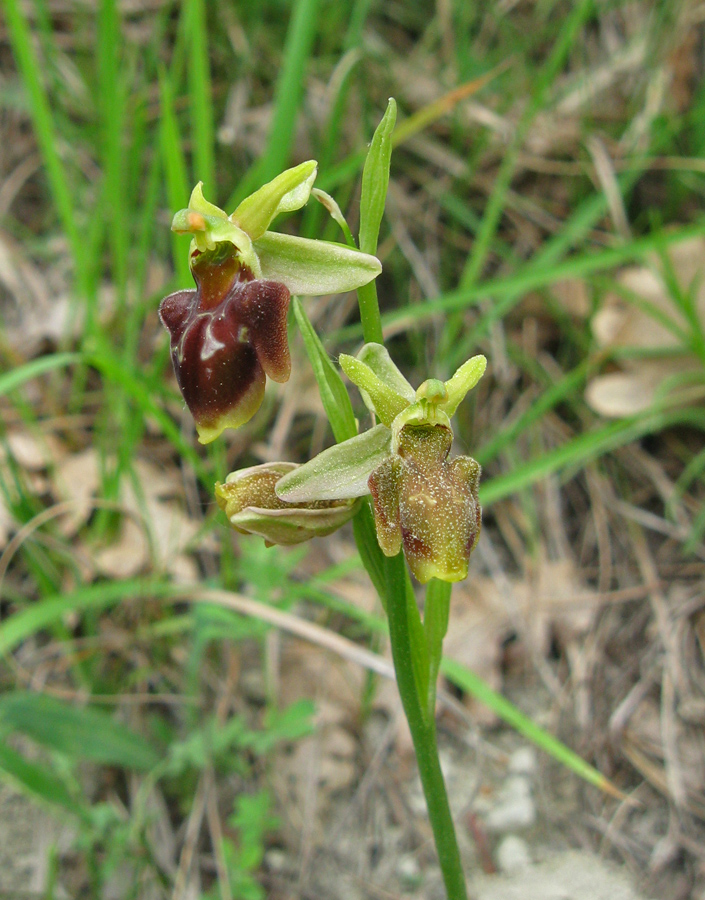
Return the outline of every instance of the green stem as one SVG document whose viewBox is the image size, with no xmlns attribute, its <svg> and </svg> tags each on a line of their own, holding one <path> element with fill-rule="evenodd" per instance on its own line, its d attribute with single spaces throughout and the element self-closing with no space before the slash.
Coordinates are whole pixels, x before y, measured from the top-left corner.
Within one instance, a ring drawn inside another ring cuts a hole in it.
<svg viewBox="0 0 705 900">
<path fill-rule="evenodd" d="M 364 340 L 367 343 L 383 343 L 383 336 L 379 306 L 375 282 L 373 281 L 368 284 L 358 288 L 358 302 Z"/>
<path fill-rule="evenodd" d="M 467 900 L 465 881 L 455 832 L 439 758 L 434 717 L 426 715 L 426 699 L 419 696 L 414 670 L 414 658 L 412 638 L 408 619 L 405 588 L 406 576 L 404 559 L 402 553 L 386 561 L 386 582 L 387 606 L 393 659 L 399 692 L 410 729 L 444 882 L 449 900 Z"/>
<path fill-rule="evenodd" d="M 427 716 L 432 720 L 435 712 L 437 681 L 442 658 L 442 644 L 448 628 L 451 591 L 452 584 L 434 578 L 427 584 L 423 623 L 428 650 L 429 665 Z"/>
</svg>

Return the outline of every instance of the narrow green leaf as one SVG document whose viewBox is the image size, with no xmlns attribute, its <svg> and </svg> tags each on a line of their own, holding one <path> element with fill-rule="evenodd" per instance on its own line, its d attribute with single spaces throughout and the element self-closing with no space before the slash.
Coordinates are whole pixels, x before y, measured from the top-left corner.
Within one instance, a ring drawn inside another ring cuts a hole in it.
<svg viewBox="0 0 705 900">
<path fill-rule="evenodd" d="M 363 171 L 360 205 L 360 219 L 359 244 L 361 251 L 376 254 L 380 227 L 384 211 L 388 186 L 392 145 L 392 134 L 396 121 L 396 101 L 390 97 L 387 109 L 378 126 L 371 141 Z"/>
<path fill-rule="evenodd" d="M 52 805 L 59 806 L 71 813 L 81 816 L 85 812 L 78 802 L 74 800 L 64 782 L 48 771 L 46 767 L 29 761 L 3 741 L 0 741 L 0 773 L 10 777 L 13 782 L 32 796 Z"/>
<path fill-rule="evenodd" d="M 165 70 L 161 70 L 159 79 L 161 112 L 159 133 L 160 139 L 160 148 L 166 178 L 167 198 L 170 209 L 174 211 L 185 208 L 189 197 L 189 179 L 174 104 L 173 88 L 170 77 Z M 189 268 L 187 250 L 188 244 L 181 236 L 173 235 L 174 264 L 179 276 L 179 286 L 189 286 L 192 282 Z"/>
<path fill-rule="evenodd" d="M 195 181 L 205 181 L 213 192 L 215 188 L 214 133 L 214 119 L 208 49 L 208 33 L 206 19 L 206 7 L 203 0 L 188 0 L 188 24 L 190 47 L 187 55 L 190 102 L 191 130 L 194 157 Z"/>
<path fill-rule="evenodd" d="M 357 427 L 351 403 L 347 391 L 340 375 L 328 356 L 309 320 L 299 299 L 294 296 L 292 303 L 294 313 L 319 389 L 323 405 L 331 425 L 336 441 L 341 442 L 357 435 Z"/>
<path fill-rule="evenodd" d="M 54 595 L 32 603 L 22 610 L 13 614 L 0 623 L 0 659 L 30 636 L 61 621 L 64 616 L 70 613 L 80 613 L 89 609 L 99 610 L 130 599 L 152 597 L 169 596 L 179 592 L 175 585 L 154 581 L 138 580 L 93 585 L 67 594 Z"/>
<path fill-rule="evenodd" d="M 373 136 L 363 170 L 360 215 L 360 248 L 365 252 L 376 253 L 380 227 L 386 201 L 392 145 L 391 137 L 396 120 L 396 102 L 391 98 L 385 113 Z M 375 283 L 358 287 L 358 299 L 361 322 L 365 341 L 383 344 L 383 334 Z"/>
<path fill-rule="evenodd" d="M 54 125 L 50 104 L 41 78 L 43 70 L 35 54 L 28 26 L 17 0 L 5 0 L 4 7 L 9 36 L 20 73 L 28 93 L 33 124 L 41 151 L 54 204 L 70 243 L 81 290 L 86 291 L 87 281 L 85 239 L 77 224 L 70 181 L 58 151 L 60 145 Z"/>
<path fill-rule="evenodd" d="M 539 268 L 528 262 L 518 273 L 504 277 L 492 278 L 470 286 L 442 294 L 436 298 L 393 310 L 384 314 L 383 321 L 386 326 L 402 322 L 418 324 L 437 314 L 471 307 L 489 299 L 493 301 L 490 310 L 483 318 L 483 331 L 487 330 L 491 323 L 503 317 L 529 291 L 552 285 L 564 279 L 587 277 L 641 258 L 662 244 L 669 245 L 678 244 L 705 233 L 705 219 L 701 218 L 696 223 L 673 230 L 658 231 L 613 248 L 576 254 L 553 265 Z"/>
<path fill-rule="evenodd" d="M 14 692 L 0 698 L 0 723 L 6 729 L 19 732 L 51 750 L 61 752 L 74 759 L 88 759 L 101 764 L 122 766 L 142 771 L 150 770 L 159 760 L 159 755 L 144 738 L 116 721 L 107 714 L 91 708 L 73 706 L 49 695 L 31 692 Z"/>
<path fill-rule="evenodd" d="M 506 474 L 498 476 L 481 484 L 479 493 L 482 506 L 489 505 L 536 482 L 547 475 L 567 467 L 582 466 L 593 459 L 644 436 L 677 424 L 689 425 L 705 431 L 705 410 L 687 408 L 662 411 L 650 411 L 644 415 L 614 422 L 593 431 L 581 434 L 553 450 L 528 460 L 525 464 Z"/>
<path fill-rule="evenodd" d="M 251 168 L 230 199 L 225 208 L 232 209 L 246 196 L 263 183 L 269 181 L 285 168 L 290 158 L 295 128 L 305 81 L 306 68 L 312 49 L 318 25 L 321 0 L 295 0 L 287 33 L 283 56 L 276 85 L 274 107 L 266 149 L 257 164 Z"/>
<path fill-rule="evenodd" d="M 27 363 L 18 368 L 6 373 L 0 377 L 0 395 L 3 395 L 19 387 L 28 381 L 46 372 L 81 361 L 81 355 L 76 353 L 59 353 L 38 358 Z"/>
<path fill-rule="evenodd" d="M 528 716 L 524 714 L 512 703 L 492 689 L 480 676 L 453 660 L 444 657 L 441 666 L 441 672 L 454 684 L 470 694 L 496 713 L 501 719 L 584 780 L 615 796 L 620 793 L 603 775 L 563 743 L 539 726 Z"/>
</svg>

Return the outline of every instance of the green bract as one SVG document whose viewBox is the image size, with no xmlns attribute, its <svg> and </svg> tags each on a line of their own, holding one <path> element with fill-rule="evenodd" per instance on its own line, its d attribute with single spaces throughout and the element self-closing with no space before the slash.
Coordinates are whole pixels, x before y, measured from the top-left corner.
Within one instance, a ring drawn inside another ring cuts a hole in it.
<svg viewBox="0 0 705 900">
<path fill-rule="evenodd" d="M 200 181 L 193 189 L 188 208 L 175 213 L 171 227 L 175 232 L 193 234 L 189 256 L 191 265 L 199 254 L 215 248 L 217 243 L 228 242 L 234 246 L 241 262 L 255 279 L 266 279 L 284 284 L 293 295 L 319 295 L 349 291 L 370 282 L 382 271 L 378 258 L 344 245 L 267 231 L 274 218 L 280 214 L 297 210 L 307 204 L 317 172 L 317 162 L 310 160 L 284 172 L 245 199 L 230 216 L 204 198 Z"/>
<path fill-rule="evenodd" d="M 476 385 L 486 368 L 486 359 L 478 355 L 465 363 L 448 382 L 429 378 L 415 391 L 380 344 L 367 343 L 356 357 L 341 355 L 339 364 L 360 390 L 367 407 L 381 422 L 368 431 L 332 447 L 277 481 L 276 494 L 283 501 L 310 502 L 372 495 L 378 541 L 385 555 L 394 556 L 402 547 L 413 575 L 424 584 L 434 577 L 451 583 L 467 577 L 469 557 L 478 539 L 482 516 L 478 499 L 479 464 L 468 456 L 448 460 L 453 437 L 449 419 L 469 390 Z"/>
</svg>

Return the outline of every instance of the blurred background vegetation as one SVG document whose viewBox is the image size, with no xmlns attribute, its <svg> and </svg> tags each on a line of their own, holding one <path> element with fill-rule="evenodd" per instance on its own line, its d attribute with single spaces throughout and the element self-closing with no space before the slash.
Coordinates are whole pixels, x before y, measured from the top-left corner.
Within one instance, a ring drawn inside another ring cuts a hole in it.
<svg viewBox="0 0 705 900">
<path fill-rule="evenodd" d="M 29 864 L 1 888 L 15 897 L 226 898 L 356 896 L 338 880 L 357 866 L 360 898 L 400 889 L 395 871 L 377 876 L 326 834 L 326 822 L 355 804 L 379 747 L 369 739 L 378 720 L 393 722 L 398 708 L 370 671 L 386 671 L 384 625 L 347 531 L 289 553 L 233 536 L 213 503 L 212 486 L 234 468 L 274 459 L 304 460 L 332 441 L 304 352 L 293 331 L 294 375 L 244 428 L 203 449 L 178 394 L 156 310 L 162 295 L 190 284 L 186 239 L 169 233 L 171 217 L 202 179 L 207 197 L 226 209 L 284 168 L 311 157 L 319 160 L 318 186 L 333 194 L 355 230 L 364 149 L 391 95 L 400 106 L 377 288 L 391 353 L 412 382 L 448 375 L 477 351 L 487 354 L 490 371 L 458 416 L 457 443 L 482 463 L 485 526 L 468 581 L 455 589 L 445 725 L 449 740 L 470 729 L 483 742 L 503 713 L 473 705 L 471 670 L 512 699 L 643 805 L 619 808 L 619 828 L 609 826 L 618 804 L 546 761 L 545 784 L 571 782 L 587 843 L 602 839 L 665 897 L 701 896 L 705 697 L 704 643 L 705 396 L 705 157 L 704 6 L 668 0 L 535 0 L 333 3 L 328 0 L 145 0 L 2 0 L 0 40 L 0 771 L 40 805 Z M 307 300 L 308 311 L 332 358 L 361 344 L 354 296 Z M 323 208 L 311 202 L 303 213 L 278 225 L 308 236 L 341 239 Z M 11 879 L 15 794 L 2 799 L 6 878 Z M 335 878 L 325 883 L 315 861 L 334 855 Z M 398 734 L 379 746 L 403 757 L 409 746 Z M 369 827 L 370 811 L 355 813 L 361 835 Z M 465 852 L 481 857 L 471 833 Z"/>
</svg>

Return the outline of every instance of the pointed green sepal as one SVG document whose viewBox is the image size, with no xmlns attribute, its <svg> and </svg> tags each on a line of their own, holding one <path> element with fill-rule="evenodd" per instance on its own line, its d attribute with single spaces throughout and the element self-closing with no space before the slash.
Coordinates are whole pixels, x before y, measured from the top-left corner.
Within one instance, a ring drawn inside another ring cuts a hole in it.
<svg viewBox="0 0 705 900">
<path fill-rule="evenodd" d="M 267 230 L 272 220 L 281 213 L 290 212 L 300 209 L 307 203 L 317 172 L 317 161 L 311 160 L 287 170 L 243 200 L 231 216 L 231 221 L 242 229 L 254 240 L 259 239 Z"/>
<path fill-rule="evenodd" d="M 314 240 L 268 231 L 253 244 L 259 259 L 263 277 L 286 284 L 292 294 L 313 296 L 340 293 L 353 290 L 373 280 L 383 270 L 378 258 L 337 243 Z"/>
<path fill-rule="evenodd" d="M 410 403 L 414 402 L 416 395 L 414 389 L 392 360 L 386 348 L 381 344 L 370 342 L 363 346 L 357 356 L 359 360 L 367 365 L 374 372 L 377 377 L 398 394 Z"/>
<path fill-rule="evenodd" d="M 382 423 L 389 427 L 397 416 L 408 406 L 408 401 L 378 377 L 370 367 L 355 357 L 342 353 L 339 358 L 340 366 L 348 377 L 359 389 L 368 408 L 375 413 Z"/>
<path fill-rule="evenodd" d="M 343 499 L 363 496 L 369 493 L 368 480 L 373 471 L 390 456 L 390 430 L 383 425 L 378 425 L 368 431 L 331 447 L 285 476 L 277 483 L 276 491 L 279 498 L 288 502 L 313 502 L 321 500 Z"/>
</svg>

